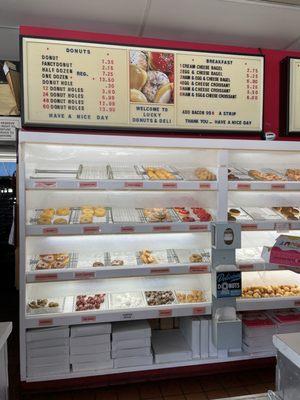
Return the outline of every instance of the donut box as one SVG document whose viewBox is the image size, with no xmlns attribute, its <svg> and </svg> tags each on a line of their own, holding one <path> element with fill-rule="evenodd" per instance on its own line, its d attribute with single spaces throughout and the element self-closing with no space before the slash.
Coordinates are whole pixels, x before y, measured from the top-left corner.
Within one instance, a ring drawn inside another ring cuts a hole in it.
<svg viewBox="0 0 300 400">
<path fill-rule="evenodd" d="M 75 253 L 50 253 L 46 254 L 36 255 L 30 257 L 28 262 L 30 271 L 50 270 L 75 268 L 77 267 L 78 255 Z"/>
</svg>

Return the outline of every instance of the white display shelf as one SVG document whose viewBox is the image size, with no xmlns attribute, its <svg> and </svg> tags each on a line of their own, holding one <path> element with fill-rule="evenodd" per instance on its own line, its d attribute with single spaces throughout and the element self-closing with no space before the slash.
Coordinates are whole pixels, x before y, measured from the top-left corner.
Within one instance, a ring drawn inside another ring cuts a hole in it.
<svg viewBox="0 0 300 400">
<path fill-rule="evenodd" d="M 64 235 L 84 235 L 115 234 L 140 233 L 159 233 L 182 232 L 205 232 L 210 231 L 210 222 L 199 222 L 195 221 L 190 223 L 178 222 L 150 223 L 112 223 L 86 224 L 50 225 L 26 225 L 26 236 L 41 236 Z"/>
<path fill-rule="evenodd" d="M 107 310 L 72 312 L 74 299 L 71 295 L 65 299 L 65 303 L 63 312 L 58 314 L 50 314 L 28 315 L 25 318 L 25 328 L 32 328 L 70 325 L 77 324 L 98 323 L 105 322 L 122 321 L 148 319 L 171 317 L 211 315 L 211 302 L 176 304 L 160 306 L 149 306 L 132 309 Z"/>
<path fill-rule="evenodd" d="M 247 181 L 244 181 L 228 181 L 228 190 L 233 191 L 300 191 L 300 181 L 255 181 L 251 180 Z"/>
<path fill-rule="evenodd" d="M 135 372 L 143 370 L 148 371 L 171 368 L 175 368 L 210 364 L 231 362 L 238 361 L 243 361 L 255 359 L 262 359 L 266 358 L 275 357 L 275 352 L 267 352 L 261 353 L 257 355 L 252 355 L 241 352 L 241 354 L 220 358 L 193 359 L 186 361 L 182 362 L 164 363 L 159 364 L 153 363 L 152 365 L 144 366 L 121 368 L 103 369 L 94 371 L 88 371 L 72 372 L 65 374 L 53 375 L 55 374 L 50 374 L 43 376 L 26 378 L 28 382 L 34 382 L 42 380 L 44 381 L 66 379 L 82 377 L 97 376 L 125 373 Z"/>
<path fill-rule="evenodd" d="M 90 180 L 68 179 L 59 178 L 53 179 L 38 179 L 30 178 L 26 180 L 26 189 L 30 190 L 107 190 L 113 191 L 114 190 L 153 190 L 155 191 L 160 190 L 164 191 L 171 190 L 206 191 L 215 191 L 218 189 L 218 185 L 217 181 L 201 181 L 197 180 L 193 181 L 181 180 L 138 180 L 104 179 Z"/>
<path fill-rule="evenodd" d="M 251 221 L 238 221 L 241 225 L 241 229 L 244 231 L 262 231 L 266 230 L 282 232 L 286 232 L 290 230 L 300 230 L 300 220 L 296 221 L 285 220 L 283 219 L 281 220 L 256 221 L 255 220 Z"/>
<path fill-rule="evenodd" d="M 275 309 L 292 308 L 300 308 L 300 296 L 296 296 L 292 297 L 281 297 L 261 298 L 255 299 L 257 298 L 249 298 L 237 299 L 237 311 L 244 311 L 267 310 Z"/>
<path fill-rule="evenodd" d="M 82 280 L 112 278 L 152 276 L 188 274 L 193 274 L 210 273 L 210 264 L 206 263 L 180 264 L 179 263 L 175 264 L 143 265 L 133 267 L 131 266 L 126 267 L 126 266 L 119 267 L 79 268 L 73 269 L 69 268 L 57 270 L 50 269 L 48 270 L 44 270 L 26 271 L 26 282 L 30 283 L 46 282 L 57 281 Z"/>
</svg>

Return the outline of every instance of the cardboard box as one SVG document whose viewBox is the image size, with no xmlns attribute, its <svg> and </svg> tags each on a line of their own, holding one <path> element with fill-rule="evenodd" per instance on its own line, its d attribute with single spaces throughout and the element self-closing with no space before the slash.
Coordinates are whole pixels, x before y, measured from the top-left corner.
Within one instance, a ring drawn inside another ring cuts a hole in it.
<svg viewBox="0 0 300 400">
<path fill-rule="evenodd" d="M 124 340 L 121 341 L 113 342 L 112 343 L 112 350 L 114 351 L 124 349 L 131 349 L 143 347 L 147 347 L 151 346 L 151 338 L 146 338 L 142 339 Z"/>
<path fill-rule="evenodd" d="M 200 343 L 200 355 L 201 359 L 205 359 L 209 357 L 209 322 L 208 318 L 204 317 L 201 317 L 200 320 L 200 339 L 199 337 Z"/>
<path fill-rule="evenodd" d="M 112 357 L 113 359 L 116 358 L 131 357 L 140 356 L 147 356 L 151 355 L 151 350 L 150 346 L 148 347 L 137 348 L 129 349 L 121 349 L 112 351 Z"/>
<path fill-rule="evenodd" d="M 190 360 L 192 357 L 192 352 L 179 329 L 168 330 L 154 331 L 152 338 L 152 346 L 154 354 L 155 363 L 162 363 L 182 361 Z"/>
<path fill-rule="evenodd" d="M 70 343 L 70 339 L 68 338 L 57 338 L 55 339 L 50 339 L 39 341 L 30 342 L 26 344 L 27 350 L 28 350 L 40 348 L 54 347 L 58 347 L 62 346 L 65 347 L 65 346 L 69 347 Z"/>
<path fill-rule="evenodd" d="M 129 340 L 142 338 L 147 338 L 151 337 L 151 329 L 149 324 L 147 320 L 139 320 L 137 321 L 133 321 L 117 322 L 113 323 L 112 330 L 112 336 L 113 342 L 124 340 Z"/>
<path fill-rule="evenodd" d="M 179 320 L 180 329 L 184 337 L 192 351 L 192 357 L 195 358 L 199 358 L 200 356 L 200 342 L 199 338 L 200 332 L 200 323 L 199 318 L 195 317 L 180 317 Z"/>
<path fill-rule="evenodd" d="M 276 330 L 278 334 L 287 333 L 295 333 L 300 332 L 300 312 L 297 310 L 291 309 L 287 309 L 289 310 L 277 310 L 269 313 L 270 316 L 276 325 Z"/>
<path fill-rule="evenodd" d="M 70 350 L 69 346 L 59 346 L 55 347 L 52 347 L 27 349 L 27 357 L 31 358 L 40 357 L 45 357 L 53 355 L 68 355 L 70 351 Z"/>
<path fill-rule="evenodd" d="M 213 342 L 213 338 L 212 319 L 209 319 L 208 321 L 209 339 L 208 348 L 209 358 L 217 358 L 218 356 L 218 350 L 214 344 Z"/>
<path fill-rule="evenodd" d="M 27 373 L 28 377 L 38 377 L 50 375 L 55 375 L 59 376 L 61 374 L 66 374 L 70 372 L 70 366 L 69 362 L 64 364 L 60 363 L 55 365 L 47 366 L 47 368 L 41 368 L 40 366 L 34 367 L 27 367 Z"/>
<path fill-rule="evenodd" d="M 108 342 L 106 343 L 94 345 L 89 345 L 71 346 L 70 349 L 70 354 L 73 355 L 82 355 L 91 354 L 98 353 L 96 354 L 109 352 L 111 349 L 111 344 L 112 343 Z"/>
<path fill-rule="evenodd" d="M 106 334 L 110 334 L 111 332 L 111 324 L 109 323 L 102 323 L 100 324 L 92 324 L 84 325 L 72 326 L 70 327 L 71 337 L 76 337 L 93 336 Z"/>
<path fill-rule="evenodd" d="M 273 319 L 267 314 L 263 312 L 251 312 L 242 314 L 242 328 L 243 336 L 252 337 L 271 336 L 276 333 L 276 325 Z"/>
<path fill-rule="evenodd" d="M 108 370 L 113 368 L 113 360 L 107 360 L 109 361 L 101 362 L 92 362 L 76 363 L 72 364 L 72 370 L 73 372 L 88 371 L 94 371 L 101 370 L 105 369 Z"/>
<path fill-rule="evenodd" d="M 92 336 L 80 337 L 71 337 L 70 340 L 70 345 L 71 347 L 85 345 L 95 345 L 107 343 L 111 343 L 109 342 L 111 341 L 110 334 L 105 334 L 101 335 Z"/>
<path fill-rule="evenodd" d="M 62 365 L 69 363 L 69 354 L 67 355 L 57 355 L 41 357 L 29 358 L 27 356 L 27 366 L 32 367 L 36 367 L 38 366 L 43 367 L 52 366 L 50 365 L 64 364 Z"/>
<path fill-rule="evenodd" d="M 46 340 L 50 339 L 59 338 L 68 338 L 69 336 L 69 327 L 52 327 L 54 328 L 33 329 L 27 330 L 26 335 L 26 339 L 27 343 L 29 342 Z"/>
<path fill-rule="evenodd" d="M 71 355 L 70 358 L 70 363 L 72 364 L 90 362 L 100 363 L 105 362 L 111 360 L 111 353 L 109 352 L 105 352 L 107 353 L 101 353 L 97 354 L 97 353 L 92 354 L 78 355 Z"/>
<path fill-rule="evenodd" d="M 134 367 L 135 366 L 143 366 L 152 365 L 153 363 L 153 356 L 151 355 L 149 356 L 139 356 L 133 357 L 117 358 L 113 360 L 114 368 Z"/>
</svg>

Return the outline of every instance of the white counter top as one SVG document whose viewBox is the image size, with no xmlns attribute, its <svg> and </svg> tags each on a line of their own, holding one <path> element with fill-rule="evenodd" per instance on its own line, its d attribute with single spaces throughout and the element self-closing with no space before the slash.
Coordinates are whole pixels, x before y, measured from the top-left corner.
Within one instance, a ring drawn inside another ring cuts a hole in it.
<svg viewBox="0 0 300 400">
<path fill-rule="evenodd" d="M 273 343 L 277 350 L 281 353 L 286 357 L 300 369 L 300 333 L 292 333 L 288 334 L 283 334 L 275 335 L 273 338 Z"/>
<path fill-rule="evenodd" d="M 0 350 L 1 350 L 3 346 L 6 342 L 12 330 L 12 323 L 10 322 L 0 322 Z"/>
</svg>

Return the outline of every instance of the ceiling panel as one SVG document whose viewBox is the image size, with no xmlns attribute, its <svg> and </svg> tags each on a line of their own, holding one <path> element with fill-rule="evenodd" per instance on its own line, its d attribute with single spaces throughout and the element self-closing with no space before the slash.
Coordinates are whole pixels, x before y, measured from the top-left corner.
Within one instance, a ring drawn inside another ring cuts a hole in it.
<svg viewBox="0 0 300 400">
<path fill-rule="evenodd" d="M 252 47 L 285 48 L 300 36 L 300 8 L 274 5 L 263 3 L 231 0 L 151 0 L 151 4 L 143 33 L 144 36 L 171 39 L 196 41 L 200 42 L 247 46 Z"/>
<path fill-rule="evenodd" d="M 0 59 L 9 60 L 19 60 L 19 30 L 16 28 L 12 29 L 4 28 L 0 27 Z"/>
<path fill-rule="evenodd" d="M 147 0 L 52 0 L 0 0 L 0 26 L 11 26 L 28 25 L 54 27 L 58 27 L 64 29 L 74 29 L 107 33 L 119 34 L 138 35 L 144 16 Z"/>
</svg>

